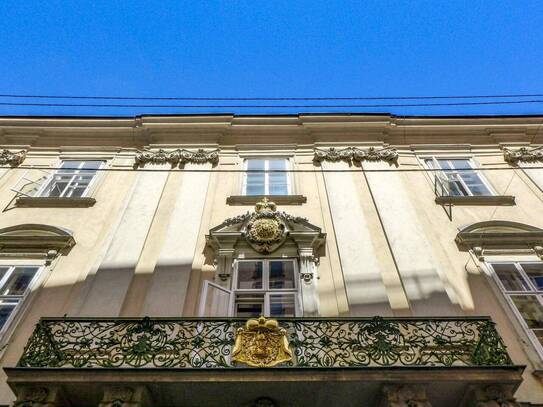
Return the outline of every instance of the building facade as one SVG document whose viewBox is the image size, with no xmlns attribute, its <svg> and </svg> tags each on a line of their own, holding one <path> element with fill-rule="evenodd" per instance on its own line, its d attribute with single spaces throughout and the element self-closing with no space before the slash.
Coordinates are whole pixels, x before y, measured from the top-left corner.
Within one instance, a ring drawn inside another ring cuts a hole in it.
<svg viewBox="0 0 543 407">
<path fill-rule="evenodd" d="M 0 405 L 29 406 L 412 406 L 543 406 L 543 117 L 402 117 L 355 114 L 302 114 L 289 116 L 184 115 L 125 118 L 80 118 L 0 117 L 0 343 L 3 372 L 0 381 Z"/>
</svg>

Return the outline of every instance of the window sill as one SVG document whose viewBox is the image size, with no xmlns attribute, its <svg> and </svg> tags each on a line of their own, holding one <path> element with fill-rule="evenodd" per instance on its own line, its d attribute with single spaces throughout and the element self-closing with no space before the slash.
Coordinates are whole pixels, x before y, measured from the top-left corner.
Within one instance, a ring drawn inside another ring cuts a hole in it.
<svg viewBox="0 0 543 407">
<path fill-rule="evenodd" d="M 301 205 L 307 202 L 307 198 L 302 195 L 238 195 L 234 195 L 227 197 L 226 202 L 229 205 L 254 205 L 266 197 L 278 205 Z"/>
<path fill-rule="evenodd" d="M 57 207 L 61 208 L 74 207 L 78 208 L 81 207 L 91 207 L 96 203 L 96 199 L 91 197 L 66 198 L 50 197 L 19 197 L 16 201 L 16 207 Z"/>
<path fill-rule="evenodd" d="M 507 195 L 489 195 L 487 196 L 444 196 L 436 197 L 435 202 L 438 204 L 471 205 L 490 206 L 511 206 L 515 205 L 515 197 Z"/>
</svg>

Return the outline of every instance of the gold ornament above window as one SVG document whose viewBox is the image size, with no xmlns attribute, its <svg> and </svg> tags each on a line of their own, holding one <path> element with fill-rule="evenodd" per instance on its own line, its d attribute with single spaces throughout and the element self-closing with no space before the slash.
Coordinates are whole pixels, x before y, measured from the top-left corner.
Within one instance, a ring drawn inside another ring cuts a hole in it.
<svg viewBox="0 0 543 407">
<path fill-rule="evenodd" d="M 247 321 L 246 326 L 237 330 L 234 348 L 232 353 L 234 361 L 256 367 L 271 367 L 284 362 L 292 361 L 292 352 L 289 348 L 287 336 L 285 329 L 281 328 L 276 320 L 268 319 L 261 316 L 259 319 L 251 319 Z"/>
<path fill-rule="evenodd" d="M 262 201 L 257 203 L 255 207 L 255 211 L 251 216 L 246 228 L 245 235 L 247 241 L 257 252 L 267 254 L 272 252 L 281 246 L 284 242 L 288 233 L 286 225 L 284 221 L 276 210 L 276 206 L 274 202 L 270 202 L 265 197 Z"/>
</svg>

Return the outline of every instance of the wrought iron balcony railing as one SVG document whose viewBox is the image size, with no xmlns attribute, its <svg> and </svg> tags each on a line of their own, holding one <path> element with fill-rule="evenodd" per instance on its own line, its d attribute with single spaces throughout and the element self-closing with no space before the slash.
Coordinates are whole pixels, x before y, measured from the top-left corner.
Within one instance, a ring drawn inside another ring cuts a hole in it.
<svg viewBox="0 0 543 407">
<path fill-rule="evenodd" d="M 396 366 L 417 367 L 507 366 L 512 365 L 504 344 L 490 319 L 482 317 L 466 318 L 375 318 L 351 318 L 349 319 L 305 318 L 279 319 L 279 326 L 285 329 L 293 359 L 279 367 L 310 368 L 355 368 Z M 244 325 L 245 320 L 235 318 L 215 319 L 196 318 L 176 319 L 157 318 L 129 319 L 105 319 L 43 318 L 37 325 L 18 364 L 19 367 L 106 368 L 116 367 L 205 369 L 210 368 L 246 368 L 231 360 L 237 329 Z"/>
</svg>

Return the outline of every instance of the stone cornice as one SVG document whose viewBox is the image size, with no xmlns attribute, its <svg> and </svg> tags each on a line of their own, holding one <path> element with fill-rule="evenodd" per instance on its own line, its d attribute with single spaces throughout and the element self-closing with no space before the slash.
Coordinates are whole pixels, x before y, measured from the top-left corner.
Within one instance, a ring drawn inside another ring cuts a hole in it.
<svg viewBox="0 0 543 407">
<path fill-rule="evenodd" d="M 22 150 L 17 152 L 12 152 L 6 149 L 4 149 L 0 151 L 0 165 L 4 165 L 17 166 L 23 162 L 26 156 L 26 151 Z"/>
<path fill-rule="evenodd" d="M 183 149 L 179 149 L 168 151 L 161 149 L 155 151 L 149 150 L 141 150 L 136 152 L 134 168 L 142 167 L 146 164 L 164 164 L 169 163 L 172 167 L 181 166 L 187 163 L 192 163 L 201 164 L 209 162 L 215 165 L 219 160 L 219 150 L 217 149 L 207 151 L 201 148 L 195 151 L 191 151 Z"/>
<path fill-rule="evenodd" d="M 377 149 L 374 147 L 370 147 L 367 149 L 362 149 L 355 147 L 350 147 L 339 149 L 332 147 L 328 149 L 322 149 L 316 148 L 314 152 L 314 162 L 330 161 L 332 162 L 343 161 L 350 162 L 374 161 L 385 161 L 391 163 L 396 163 L 398 159 L 398 154 L 396 150 L 389 147 Z"/>
<path fill-rule="evenodd" d="M 522 147 L 517 150 L 513 150 L 503 147 L 504 160 L 512 164 L 516 164 L 519 162 L 543 162 L 543 147 L 539 147 L 531 149 L 526 147 Z"/>
</svg>

